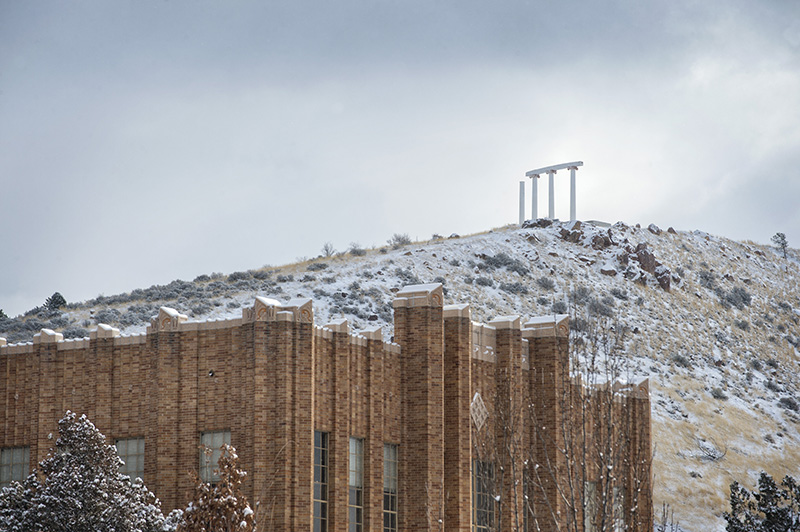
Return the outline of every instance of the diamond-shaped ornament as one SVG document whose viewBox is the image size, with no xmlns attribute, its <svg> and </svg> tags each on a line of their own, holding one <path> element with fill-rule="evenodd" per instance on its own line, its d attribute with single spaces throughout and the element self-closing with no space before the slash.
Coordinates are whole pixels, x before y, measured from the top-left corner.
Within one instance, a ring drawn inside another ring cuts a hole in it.
<svg viewBox="0 0 800 532">
<path fill-rule="evenodd" d="M 489 415 L 486 407 L 479 392 L 476 392 L 471 403 L 470 410 L 472 418 L 478 430 L 480 430 L 485 423 Z"/>
</svg>

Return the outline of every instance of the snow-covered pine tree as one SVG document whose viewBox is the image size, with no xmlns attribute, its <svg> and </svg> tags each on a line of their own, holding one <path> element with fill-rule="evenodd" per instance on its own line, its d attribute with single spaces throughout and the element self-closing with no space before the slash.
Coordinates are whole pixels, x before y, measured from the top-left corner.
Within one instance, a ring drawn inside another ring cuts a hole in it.
<svg viewBox="0 0 800 532">
<path fill-rule="evenodd" d="M 257 532 L 255 515 L 240 487 L 247 473 L 238 467 L 238 456 L 234 447 L 224 443 L 218 465 L 220 480 L 216 483 L 203 482 L 197 479 L 194 497 L 185 510 L 177 528 L 178 532 Z M 211 451 L 206 448 L 207 454 Z"/>
<path fill-rule="evenodd" d="M 162 532 L 174 529 L 177 513 L 165 519 L 155 496 L 145 487 L 140 479 L 132 480 L 118 471 L 121 461 L 114 446 L 106 444 L 104 435 L 83 415 L 79 417 L 73 412 L 68 412 L 59 422 L 59 438 L 47 458 L 39 464 L 39 472 L 34 471 L 22 484 L 16 483 L 0 492 L 0 517 L 8 532 L 39 531 L 58 532 Z"/>
<path fill-rule="evenodd" d="M 800 488 L 795 480 L 787 475 L 778 486 L 771 476 L 762 471 L 758 483 L 758 490 L 752 493 L 735 482 L 731 484 L 730 504 L 731 510 L 723 515 L 727 523 L 726 532 L 795 532 L 800 530 Z"/>
</svg>

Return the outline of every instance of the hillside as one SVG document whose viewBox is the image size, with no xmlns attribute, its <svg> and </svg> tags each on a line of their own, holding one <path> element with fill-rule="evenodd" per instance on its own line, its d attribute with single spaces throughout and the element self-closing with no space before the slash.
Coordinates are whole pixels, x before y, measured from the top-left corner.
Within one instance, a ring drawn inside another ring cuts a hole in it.
<svg viewBox="0 0 800 532">
<path fill-rule="evenodd" d="M 484 323 L 496 316 L 515 314 L 527 317 L 571 310 L 619 321 L 628 331 L 625 342 L 631 380 L 651 379 L 654 446 L 655 504 L 669 503 L 685 531 L 721 530 L 731 480 L 751 486 L 762 469 L 778 477 L 796 473 L 800 460 L 800 409 L 798 393 L 798 348 L 800 344 L 800 255 L 793 249 L 786 260 L 770 246 L 736 242 L 697 231 L 689 232 L 596 223 L 567 223 L 540 221 L 523 228 L 508 227 L 473 236 L 443 238 L 371 250 L 354 250 L 295 264 L 233 273 L 202 275 L 191 282 L 180 281 L 70 305 L 60 310 L 34 309 L 21 317 L 0 321 L 0 335 L 12 342 L 28 341 L 42 327 L 55 329 L 70 337 L 83 337 L 97 323 L 113 324 L 127 334 L 142 332 L 160 305 L 171 306 L 197 320 L 234 317 L 259 294 L 283 300 L 298 297 L 312 297 L 317 325 L 345 316 L 355 330 L 382 324 L 387 339 L 391 338 L 391 299 L 400 286 L 422 282 L 443 282 L 447 303 L 471 303 L 473 320 Z"/>
</svg>

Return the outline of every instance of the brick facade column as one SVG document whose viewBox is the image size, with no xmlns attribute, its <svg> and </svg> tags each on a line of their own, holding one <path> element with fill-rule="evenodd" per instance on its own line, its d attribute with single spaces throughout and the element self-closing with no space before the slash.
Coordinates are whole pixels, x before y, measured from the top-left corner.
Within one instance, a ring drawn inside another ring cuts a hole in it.
<svg viewBox="0 0 800 532">
<path fill-rule="evenodd" d="M 496 453 L 498 461 L 495 465 L 496 480 L 500 482 L 499 488 L 501 497 L 500 530 L 504 531 L 521 530 L 524 524 L 523 473 L 524 463 L 526 459 L 522 436 L 523 423 L 522 362 L 520 319 L 517 315 L 495 318 L 488 324 L 496 329 L 496 341 L 495 348 L 496 356 L 495 375 L 496 395 L 494 423 L 495 439 L 498 448 Z"/>
<path fill-rule="evenodd" d="M 383 430 L 384 402 L 384 388 L 383 384 L 384 356 L 381 327 L 364 333 L 367 339 L 366 356 L 366 385 L 367 405 L 366 418 L 367 428 L 364 446 L 364 531 L 383 531 L 383 446 L 386 440 Z"/>
<path fill-rule="evenodd" d="M 349 451 L 350 425 L 350 356 L 351 344 L 347 320 L 341 319 L 325 327 L 332 329 L 334 398 L 332 429 L 329 433 L 329 504 L 328 508 L 329 530 L 336 532 L 348 530 Z"/>
<path fill-rule="evenodd" d="M 99 324 L 97 330 L 90 332 L 90 344 L 86 358 L 87 366 L 94 369 L 91 374 L 87 374 L 87 378 L 93 379 L 93 390 L 89 390 L 89 396 L 85 398 L 87 405 L 87 415 L 99 430 L 107 436 L 112 435 L 112 397 L 113 375 L 114 345 L 114 338 L 120 335 L 120 331 L 108 325 Z M 113 437 L 107 443 L 114 444 Z"/>
<path fill-rule="evenodd" d="M 568 316 L 563 315 L 534 318 L 524 325 L 522 333 L 529 343 L 529 362 L 528 383 L 532 406 L 529 411 L 530 425 L 530 438 L 533 454 L 532 467 L 529 471 L 535 518 L 542 530 L 548 532 L 563 528 L 566 521 L 565 509 L 558 493 L 558 482 L 562 482 L 566 473 L 562 427 L 569 413 L 566 403 L 569 392 Z"/>
<path fill-rule="evenodd" d="M 444 430 L 445 440 L 444 445 L 445 521 L 448 531 L 467 532 L 471 531 L 471 505 L 472 501 L 471 486 L 471 425 L 470 408 L 472 375 L 471 371 L 472 339 L 472 326 L 469 304 L 444 306 L 443 310 L 444 326 Z"/>
<path fill-rule="evenodd" d="M 38 387 L 39 394 L 38 399 L 37 424 L 38 428 L 35 463 L 32 459 L 33 464 L 38 466 L 38 463 L 45 459 L 50 448 L 55 445 L 55 440 L 58 436 L 58 422 L 64 414 L 62 410 L 63 398 L 63 375 L 59 368 L 62 358 L 58 354 L 58 342 L 63 340 L 63 335 L 48 329 L 43 329 L 34 336 L 34 348 L 35 356 L 39 360 Z M 30 455 L 34 455 L 33 448 Z"/>
<path fill-rule="evenodd" d="M 400 496 L 399 501 L 399 529 L 411 531 L 436 530 L 445 529 L 444 516 L 444 405 L 443 290 L 440 284 L 407 286 L 398 292 L 393 303 L 395 314 L 395 341 L 401 345 L 403 405 L 403 436 L 399 453 Z"/>
</svg>

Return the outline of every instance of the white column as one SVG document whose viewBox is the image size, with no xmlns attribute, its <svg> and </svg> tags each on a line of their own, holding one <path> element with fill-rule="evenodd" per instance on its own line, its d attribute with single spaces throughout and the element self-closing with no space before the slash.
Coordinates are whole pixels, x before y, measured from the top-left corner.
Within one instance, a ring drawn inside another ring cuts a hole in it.
<svg viewBox="0 0 800 532">
<path fill-rule="evenodd" d="M 570 189 L 570 221 L 576 220 L 576 171 L 577 167 L 571 167 L 570 170 L 571 174 Z"/>
<path fill-rule="evenodd" d="M 554 179 L 555 171 L 549 171 L 549 219 L 555 219 L 554 214 Z"/>
<path fill-rule="evenodd" d="M 520 181 L 519 184 L 519 224 L 521 227 L 525 219 L 525 185 L 525 181 Z"/>
<path fill-rule="evenodd" d="M 531 219 L 534 220 L 538 219 L 538 180 L 539 176 L 535 174 L 531 176 L 532 182 L 532 215 Z"/>
</svg>

